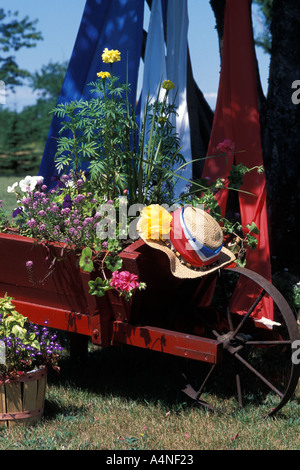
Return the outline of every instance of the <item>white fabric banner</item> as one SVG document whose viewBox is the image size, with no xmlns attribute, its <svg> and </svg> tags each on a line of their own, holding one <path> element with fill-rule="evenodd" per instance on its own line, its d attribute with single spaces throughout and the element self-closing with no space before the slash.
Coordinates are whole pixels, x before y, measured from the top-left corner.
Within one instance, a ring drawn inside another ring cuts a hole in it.
<svg viewBox="0 0 300 470">
<path fill-rule="evenodd" d="M 177 111 L 178 115 L 174 118 L 175 122 L 173 124 L 180 139 L 182 149 L 181 152 L 187 163 L 192 160 L 191 150 L 190 131 L 187 103 L 187 65 L 188 35 L 188 25 L 189 23 L 187 5 L 187 0 L 168 0 L 167 25 L 167 76 L 175 85 L 175 89 L 171 90 L 170 95 L 170 100 L 174 99 L 175 94 L 177 93 L 176 99 Z M 185 178 L 192 179 L 192 163 L 186 165 L 181 175 Z M 179 193 L 183 190 L 187 183 L 186 181 L 182 180 L 178 182 L 177 191 Z"/>
<path fill-rule="evenodd" d="M 143 111 L 149 94 L 150 99 L 156 99 L 159 87 L 163 80 L 170 80 L 175 83 L 175 88 L 169 92 L 170 101 L 172 102 L 176 93 L 176 103 L 178 116 L 174 116 L 173 124 L 180 140 L 181 152 L 187 162 L 191 162 L 191 149 L 189 119 L 188 115 L 186 90 L 188 30 L 188 22 L 187 0 L 168 0 L 167 23 L 167 43 L 165 47 L 164 34 L 163 17 L 161 4 L 161 0 L 153 0 L 146 45 L 144 67 L 142 95 L 141 98 L 141 123 L 143 116 Z M 185 178 L 192 179 L 192 165 L 188 163 L 180 174 Z M 176 198 L 184 189 L 187 182 L 179 179 L 176 188 Z"/>
<path fill-rule="evenodd" d="M 163 17 L 161 4 L 161 0 L 154 0 L 152 4 L 151 13 L 147 38 L 145 53 L 144 65 L 143 84 L 141 100 L 141 123 L 142 121 L 143 113 L 148 97 L 151 101 L 156 99 L 160 84 L 167 78 L 166 67 L 165 47 L 164 40 L 164 34 Z"/>
</svg>

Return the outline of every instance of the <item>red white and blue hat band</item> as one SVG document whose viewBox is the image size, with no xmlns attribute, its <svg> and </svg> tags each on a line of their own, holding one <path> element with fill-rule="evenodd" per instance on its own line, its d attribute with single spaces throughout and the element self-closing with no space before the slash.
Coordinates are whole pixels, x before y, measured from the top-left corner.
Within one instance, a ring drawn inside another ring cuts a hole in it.
<svg viewBox="0 0 300 470">
<path fill-rule="evenodd" d="M 208 266 L 212 264 L 218 260 L 220 251 L 222 250 L 223 244 L 215 250 L 212 250 L 205 246 L 191 234 L 184 219 L 184 208 L 181 208 L 172 213 L 172 217 L 170 235 L 170 240 L 175 250 L 180 253 L 180 254 L 185 261 L 195 267 Z"/>
</svg>

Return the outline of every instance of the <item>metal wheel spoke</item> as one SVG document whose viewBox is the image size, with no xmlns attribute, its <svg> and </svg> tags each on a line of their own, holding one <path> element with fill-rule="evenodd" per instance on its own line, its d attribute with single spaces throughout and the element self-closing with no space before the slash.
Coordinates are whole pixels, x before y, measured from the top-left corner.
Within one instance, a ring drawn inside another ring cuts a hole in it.
<svg viewBox="0 0 300 470">
<path fill-rule="evenodd" d="M 250 340 L 245 342 L 245 345 L 258 346 L 268 346 L 275 345 L 273 346 L 282 345 L 291 345 L 293 341 L 289 340 L 284 340 L 280 341 L 270 340 L 264 341 L 262 340 L 258 341 L 254 341 Z"/>
<path fill-rule="evenodd" d="M 240 407 L 243 407 L 242 393 L 241 386 L 240 369 L 240 365 L 236 359 L 235 362 L 235 367 L 236 371 L 235 374 L 237 391 L 238 401 Z"/>
<path fill-rule="evenodd" d="M 247 313 L 239 324 L 235 330 L 233 334 L 233 336 L 234 338 L 243 326 L 247 320 L 253 312 L 258 304 L 262 299 L 266 292 L 264 288 L 258 297 L 254 302 L 250 308 Z"/>
<path fill-rule="evenodd" d="M 216 365 L 217 364 L 213 364 L 210 369 L 204 380 L 201 385 L 201 386 L 197 392 L 196 393 L 196 398 L 194 399 L 198 400 L 201 395 L 204 388 L 208 380 L 215 369 Z"/>
<path fill-rule="evenodd" d="M 233 356 L 237 359 L 247 368 L 253 373 L 262 381 L 272 390 L 282 398 L 284 394 L 280 391 L 270 382 L 261 374 L 248 362 L 242 357 L 237 353 Z"/>
</svg>

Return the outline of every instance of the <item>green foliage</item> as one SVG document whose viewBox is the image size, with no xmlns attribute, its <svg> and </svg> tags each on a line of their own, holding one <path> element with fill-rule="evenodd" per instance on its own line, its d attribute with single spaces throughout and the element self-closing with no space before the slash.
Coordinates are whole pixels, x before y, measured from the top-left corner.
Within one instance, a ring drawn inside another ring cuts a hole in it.
<svg viewBox="0 0 300 470">
<path fill-rule="evenodd" d="M 81 269 L 87 272 L 93 272 L 91 271 L 95 268 L 94 267 L 92 259 L 92 255 L 93 253 L 91 248 L 89 247 L 87 247 L 82 250 L 81 256 L 79 261 L 79 265 Z"/>
<path fill-rule="evenodd" d="M 8 377 L 12 377 L 19 373 L 30 370 L 34 367 L 44 366 L 48 364 L 56 368 L 59 355 L 63 349 L 56 340 L 56 335 L 51 335 L 45 326 L 41 331 L 37 326 L 31 324 L 26 317 L 17 312 L 13 304 L 13 298 L 6 295 L 0 299 L 0 339 L 2 344 L 5 345 L 5 361 L 0 360 L 0 374 Z"/>
<path fill-rule="evenodd" d="M 48 103 L 53 103 L 52 108 L 48 109 L 48 114 L 55 104 L 59 95 L 63 81 L 64 80 L 68 64 L 68 62 L 62 62 L 62 63 L 50 61 L 48 64 L 42 66 L 41 70 L 37 71 L 30 75 L 28 79 L 29 85 L 34 91 L 38 91 L 42 99 Z"/>
<path fill-rule="evenodd" d="M 158 98 L 154 103 L 147 101 L 142 122 L 139 130 L 136 121 L 135 111 L 130 104 L 128 98 L 130 87 L 127 83 L 120 83 L 118 78 L 112 74 L 107 78 L 101 78 L 97 81 L 90 84 L 91 88 L 91 95 L 97 96 L 86 101 L 82 100 L 59 104 L 54 110 L 54 114 L 62 121 L 56 156 L 56 167 L 59 172 L 66 171 L 73 167 L 77 173 L 83 164 L 87 164 L 92 183 L 109 199 L 114 198 L 126 192 L 130 205 L 137 202 L 145 204 L 166 202 L 170 204 L 174 191 L 174 186 L 179 177 L 174 172 L 174 165 L 182 164 L 184 160 L 179 151 L 179 141 L 170 120 L 171 116 L 176 113 L 175 105 L 167 101 L 169 89 L 165 89 L 165 94 L 161 103 Z"/>
<path fill-rule="evenodd" d="M 262 47 L 265 52 L 269 54 L 271 53 L 272 38 L 271 29 L 270 31 L 271 26 L 273 7 L 274 0 L 254 0 L 254 3 L 259 6 L 259 19 L 263 27 L 263 32 L 257 35 L 255 39 L 255 43 L 259 46 Z"/>
<path fill-rule="evenodd" d="M 8 109 L 0 109 L 0 168 L 6 172 L 23 173 L 28 172 L 37 173 L 48 134 L 51 123 L 52 116 L 50 111 L 56 103 L 67 67 L 67 63 L 53 63 L 51 62 L 47 65 L 43 66 L 40 72 L 35 72 L 32 76 L 28 77 L 29 83 L 32 88 L 40 92 L 40 96 L 34 105 L 24 107 L 22 111 L 18 112 Z"/>
<path fill-rule="evenodd" d="M 89 294 L 97 296 L 100 297 L 104 296 L 107 291 L 111 289 L 111 285 L 110 287 L 109 282 L 107 279 L 102 279 L 98 277 L 94 280 L 96 281 L 90 280 L 88 284 L 90 288 Z"/>
<path fill-rule="evenodd" d="M 3 8 L 0 8 L 0 79 L 4 81 L 6 85 L 13 88 L 17 85 L 21 85 L 23 79 L 29 76 L 29 72 L 23 69 L 20 69 L 15 59 L 14 55 L 10 55 L 22 48 L 30 48 L 35 46 L 37 42 L 42 39 L 41 33 L 36 30 L 36 26 L 37 20 L 31 21 L 27 16 L 22 19 L 18 18 L 18 12 L 5 11 Z"/>
<path fill-rule="evenodd" d="M 113 256 L 109 255 L 111 256 L 107 256 L 105 260 L 105 263 L 108 269 L 113 272 L 118 270 L 122 268 L 122 261 L 120 257 L 118 256 Z"/>
</svg>

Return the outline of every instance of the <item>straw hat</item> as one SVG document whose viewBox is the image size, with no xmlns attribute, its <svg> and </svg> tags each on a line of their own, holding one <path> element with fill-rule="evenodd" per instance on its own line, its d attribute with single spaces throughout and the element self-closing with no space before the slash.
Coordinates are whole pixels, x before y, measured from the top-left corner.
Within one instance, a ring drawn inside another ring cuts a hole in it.
<svg viewBox="0 0 300 470">
<path fill-rule="evenodd" d="M 236 258 L 231 251 L 224 247 L 223 234 L 222 230 L 216 220 L 202 209 L 189 206 L 185 206 L 178 209 L 171 214 L 161 206 L 157 205 L 152 205 L 144 208 L 138 221 L 137 226 L 137 231 L 139 235 L 150 247 L 163 251 L 169 257 L 170 265 L 170 269 L 174 276 L 182 279 L 189 278 L 198 278 L 228 265 L 234 262 Z"/>
</svg>

